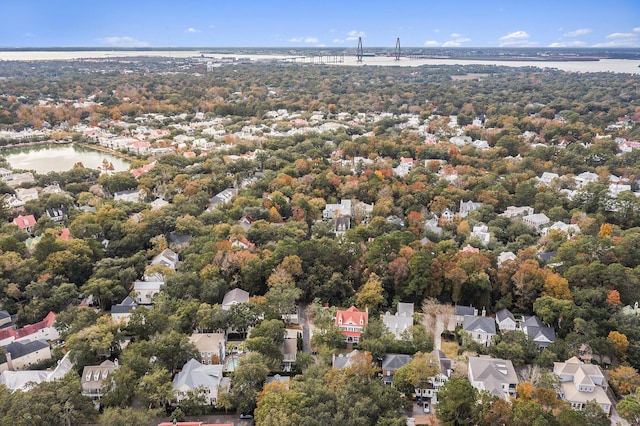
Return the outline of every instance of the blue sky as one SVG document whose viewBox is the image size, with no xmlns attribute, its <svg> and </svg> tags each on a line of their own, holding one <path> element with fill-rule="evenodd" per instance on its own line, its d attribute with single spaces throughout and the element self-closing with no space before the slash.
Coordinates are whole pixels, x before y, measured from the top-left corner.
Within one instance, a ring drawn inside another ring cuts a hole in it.
<svg viewBox="0 0 640 426">
<path fill-rule="evenodd" d="M 560 0 L 512 1 L 486 0 L 433 1 L 429 0 L 402 1 L 318 0 L 314 1 L 256 0 L 232 1 L 205 0 L 157 1 L 115 0 L 97 2 L 90 0 L 3 0 L 1 10 L 4 18 L 0 30 L 0 47 L 68 47 L 72 46 L 123 47 L 231 47 L 244 46 L 267 47 L 356 47 L 358 38 L 362 36 L 364 47 L 395 47 L 396 37 L 400 37 L 402 46 L 421 47 L 427 46 L 476 47 L 640 47 L 640 0 Z"/>
</svg>

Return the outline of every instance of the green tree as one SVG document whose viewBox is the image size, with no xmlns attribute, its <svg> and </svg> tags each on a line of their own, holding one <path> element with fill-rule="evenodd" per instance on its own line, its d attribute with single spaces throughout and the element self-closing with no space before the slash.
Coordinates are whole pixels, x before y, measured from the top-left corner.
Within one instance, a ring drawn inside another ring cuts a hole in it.
<svg viewBox="0 0 640 426">
<path fill-rule="evenodd" d="M 477 398 L 476 391 L 471 385 L 470 382 L 460 377 L 453 376 L 447 381 L 438 393 L 438 398 L 439 402 L 436 408 L 436 415 L 443 425 L 450 426 L 457 426 L 472 425 L 475 423 L 476 411 L 476 402 Z"/>
<path fill-rule="evenodd" d="M 148 425 L 151 421 L 158 413 L 152 410 L 140 410 L 129 407 L 124 408 L 110 407 L 105 409 L 98 419 L 98 424 L 102 426 L 121 426 L 144 425 Z"/>
</svg>

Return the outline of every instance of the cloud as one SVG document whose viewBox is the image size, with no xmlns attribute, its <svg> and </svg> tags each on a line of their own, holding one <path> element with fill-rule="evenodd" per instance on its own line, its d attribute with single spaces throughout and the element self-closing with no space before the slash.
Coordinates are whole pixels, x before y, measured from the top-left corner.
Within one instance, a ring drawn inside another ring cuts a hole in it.
<svg viewBox="0 0 640 426">
<path fill-rule="evenodd" d="M 564 34 L 563 33 L 563 37 L 577 37 L 591 33 L 592 30 L 588 28 L 581 28 L 583 29 L 579 29 L 572 31 L 570 31 Z"/>
<path fill-rule="evenodd" d="M 347 33 L 345 38 L 343 39 L 337 38 L 333 39 L 333 43 L 338 44 L 343 44 L 348 41 L 353 41 L 358 40 L 361 36 L 363 39 L 366 35 L 365 32 L 356 30 L 352 30 Z"/>
<path fill-rule="evenodd" d="M 29 32 L 25 33 L 22 35 L 25 37 L 34 37 L 34 34 Z"/>
<path fill-rule="evenodd" d="M 185 30 L 186 33 L 197 33 L 201 31 L 193 27 L 190 27 Z"/>
<path fill-rule="evenodd" d="M 135 38 L 127 36 L 111 36 L 98 39 L 100 42 L 107 45 L 117 47 L 147 47 L 151 45 L 148 42 L 139 40 Z"/>
<path fill-rule="evenodd" d="M 461 45 L 461 43 L 457 41 L 448 41 L 444 43 L 443 42 L 442 47 L 460 47 Z"/>
<path fill-rule="evenodd" d="M 499 38 L 499 47 L 532 47 L 537 46 L 540 44 L 529 40 L 530 37 L 528 33 L 524 31 L 515 31 Z"/>
<path fill-rule="evenodd" d="M 631 31 L 635 32 L 640 33 L 640 27 L 636 27 Z"/>
<path fill-rule="evenodd" d="M 437 29 L 437 28 L 433 30 L 433 32 L 438 33 L 440 32 L 440 29 Z"/>
<path fill-rule="evenodd" d="M 624 33 L 618 32 L 607 35 L 606 38 L 608 41 L 596 44 L 592 47 L 636 47 L 640 46 L 639 35 L 640 30 L 636 32 L 636 28 L 634 28 L 632 32 L 628 33 Z"/>
<path fill-rule="evenodd" d="M 587 43 L 577 40 L 573 40 L 571 41 L 564 41 L 551 43 L 548 47 L 556 48 L 577 47 L 586 47 Z"/>
<path fill-rule="evenodd" d="M 462 37 L 462 35 L 457 33 L 453 33 L 449 36 L 452 38 L 458 38 Z"/>
<path fill-rule="evenodd" d="M 440 46 L 440 43 L 438 41 L 432 40 L 428 40 L 430 41 L 425 41 L 424 44 L 425 47 L 436 47 Z"/>
<path fill-rule="evenodd" d="M 287 41 L 294 43 L 318 43 L 319 39 L 315 37 L 294 37 L 290 39 Z"/>
</svg>

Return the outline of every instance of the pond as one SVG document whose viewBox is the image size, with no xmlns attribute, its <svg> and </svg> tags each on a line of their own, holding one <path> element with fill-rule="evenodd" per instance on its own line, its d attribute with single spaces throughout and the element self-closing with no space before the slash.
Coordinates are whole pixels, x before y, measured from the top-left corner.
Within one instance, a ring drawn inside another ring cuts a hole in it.
<svg viewBox="0 0 640 426">
<path fill-rule="evenodd" d="M 34 170 L 39 174 L 45 174 L 52 171 L 60 172 L 70 170 L 76 163 L 81 162 L 85 167 L 95 169 L 102 166 L 105 159 L 113 165 L 114 171 L 125 171 L 129 169 L 129 161 L 108 153 L 82 147 L 74 144 L 62 145 L 54 145 L 52 144 L 9 149 L 0 152 L 0 156 L 6 158 L 11 168 L 18 169 Z"/>
</svg>

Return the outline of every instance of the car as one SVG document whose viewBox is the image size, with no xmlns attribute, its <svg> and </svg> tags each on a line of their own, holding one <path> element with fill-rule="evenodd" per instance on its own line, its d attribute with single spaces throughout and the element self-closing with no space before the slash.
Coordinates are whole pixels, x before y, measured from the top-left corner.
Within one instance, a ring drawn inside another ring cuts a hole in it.
<svg viewBox="0 0 640 426">
<path fill-rule="evenodd" d="M 423 406 L 423 409 L 424 413 L 430 413 L 430 407 L 428 402 L 425 402 Z"/>
<path fill-rule="evenodd" d="M 249 414 L 242 413 L 241 415 L 240 413 L 240 419 L 253 419 L 253 415 Z"/>
</svg>

